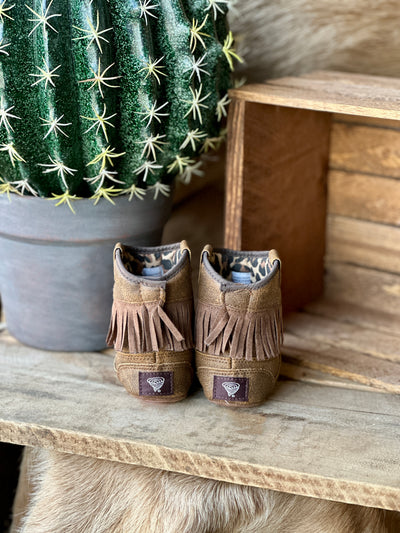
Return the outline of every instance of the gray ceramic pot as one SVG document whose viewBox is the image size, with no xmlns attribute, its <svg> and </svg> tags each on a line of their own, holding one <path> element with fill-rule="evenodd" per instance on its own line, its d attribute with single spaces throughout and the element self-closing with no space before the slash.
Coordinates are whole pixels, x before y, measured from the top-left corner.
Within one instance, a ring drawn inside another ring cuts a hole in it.
<svg viewBox="0 0 400 533">
<path fill-rule="evenodd" d="M 113 273 L 112 268 L 112 254 L 115 243 L 119 241 L 132 245 L 158 245 L 161 240 L 163 227 L 169 216 L 171 208 L 171 199 L 162 196 L 155 200 L 148 194 L 144 200 L 133 199 L 130 203 L 126 197 L 115 198 L 115 206 L 104 199 L 94 206 L 93 201 L 84 199 L 73 202 L 75 215 L 64 205 L 57 207 L 47 199 L 13 195 L 10 200 L 4 194 L 0 198 L 0 293 L 9 330 L 18 340 L 32 346 L 51 350 L 74 351 L 91 351 L 104 349 L 112 302 Z"/>
</svg>

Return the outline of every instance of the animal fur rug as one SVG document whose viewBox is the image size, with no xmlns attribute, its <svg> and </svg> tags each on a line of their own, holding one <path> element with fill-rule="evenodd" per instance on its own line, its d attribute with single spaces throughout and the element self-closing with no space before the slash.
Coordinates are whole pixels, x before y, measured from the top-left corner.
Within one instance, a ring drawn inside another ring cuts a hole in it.
<svg viewBox="0 0 400 533">
<path fill-rule="evenodd" d="M 267 490 L 236 485 L 158 470 L 37 449 L 26 449 L 22 470 L 21 481 L 15 503 L 15 521 L 11 532 L 36 533 L 361 533 L 399 532 L 400 523 L 391 522 L 395 514 L 379 510 L 285 494 Z M 29 497 L 30 505 L 25 505 Z"/>
<path fill-rule="evenodd" d="M 230 23 L 234 33 L 239 39 L 239 49 L 246 62 L 240 69 L 249 81 L 262 81 L 266 79 L 303 73 L 318 69 L 342 70 L 377 75 L 400 77 L 400 35 L 399 4 L 398 0 L 234 0 Z"/>
</svg>

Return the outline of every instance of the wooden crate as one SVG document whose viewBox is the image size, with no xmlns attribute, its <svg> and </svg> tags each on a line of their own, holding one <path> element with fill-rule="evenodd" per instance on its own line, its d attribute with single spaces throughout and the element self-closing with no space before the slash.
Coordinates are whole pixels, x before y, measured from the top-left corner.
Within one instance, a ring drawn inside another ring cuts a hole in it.
<svg viewBox="0 0 400 533">
<path fill-rule="evenodd" d="M 322 294 L 324 285 L 324 269 L 335 278 L 334 285 L 345 287 L 351 294 L 351 277 L 373 280 L 376 271 L 400 274 L 400 80 L 334 72 L 316 72 L 297 78 L 287 78 L 271 81 L 265 84 L 249 85 L 231 92 L 232 106 L 230 111 L 225 216 L 225 245 L 232 248 L 251 249 L 277 248 L 283 260 L 283 299 L 286 312 L 302 307 Z M 382 288 L 381 299 L 393 298 L 400 304 L 400 281 L 395 277 Z M 378 294 L 374 301 L 378 311 L 380 303 Z M 362 270 L 353 269 L 354 264 Z"/>
</svg>

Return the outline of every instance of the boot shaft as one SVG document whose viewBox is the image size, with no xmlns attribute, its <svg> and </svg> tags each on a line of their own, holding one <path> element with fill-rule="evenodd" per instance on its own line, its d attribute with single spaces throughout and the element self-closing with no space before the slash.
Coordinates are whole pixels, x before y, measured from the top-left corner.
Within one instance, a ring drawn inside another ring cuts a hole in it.
<svg viewBox="0 0 400 533">
<path fill-rule="evenodd" d="M 279 373 L 281 357 L 280 351 L 283 338 L 280 275 L 281 264 L 276 251 L 256 252 L 242 252 L 225 249 L 213 249 L 207 245 L 203 251 L 200 265 L 198 303 L 196 311 L 196 362 L 197 372 L 207 398 L 217 404 L 233 406 L 250 406 L 262 403 L 273 390 Z"/>
</svg>

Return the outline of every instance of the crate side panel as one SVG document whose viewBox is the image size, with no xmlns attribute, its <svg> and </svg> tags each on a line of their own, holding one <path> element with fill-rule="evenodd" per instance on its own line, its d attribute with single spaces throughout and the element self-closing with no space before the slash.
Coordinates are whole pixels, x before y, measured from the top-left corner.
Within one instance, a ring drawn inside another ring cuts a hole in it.
<svg viewBox="0 0 400 533">
<path fill-rule="evenodd" d="M 318 296 L 323 288 L 323 260 L 325 249 L 326 199 L 326 175 L 329 145 L 330 114 L 251 103 L 246 103 L 246 116 L 244 138 L 242 229 L 242 248 L 250 250 L 277 248 L 282 260 L 282 281 L 284 311 L 296 309 Z"/>
</svg>

